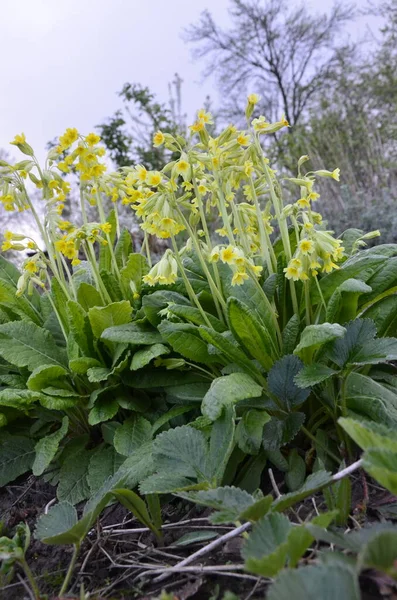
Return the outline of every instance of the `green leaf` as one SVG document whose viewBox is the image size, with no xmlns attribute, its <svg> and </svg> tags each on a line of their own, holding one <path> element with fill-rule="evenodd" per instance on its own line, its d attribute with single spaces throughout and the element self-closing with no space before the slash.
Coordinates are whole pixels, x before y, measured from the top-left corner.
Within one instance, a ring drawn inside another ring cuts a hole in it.
<svg viewBox="0 0 397 600">
<path fill-rule="evenodd" d="M 197 484 L 190 479 L 182 475 L 170 473 L 165 474 L 157 473 L 146 478 L 140 483 L 139 488 L 140 493 L 145 495 L 154 494 L 159 494 L 176 493 L 184 490 L 193 489 L 200 489 L 209 485 L 207 484 Z"/>
<path fill-rule="evenodd" d="M 389 426 L 393 424 L 397 424 L 397 395 L 385 386 L 368 376 L 353 372 L 346 378 L 345 394 L 346 404 L 349 410 L 370 420 Z"/>
<path fill-rule="evenodd" d="M 6 388 L 0 390 L 0 406 L 4 406 L 18 409 L 24 411 L 28 409 L 32 404 L 40 400 L 41 398 L 40 394 L 31 391 L 26 389 L 18 389 Z"/>
<path fill-rule="evenodd" d="M 367 282 L 374 273 L 381 269 L 387 260 L 388 256 L 376 255 L 371 248 L 372 255 L 361 252 L 354 257 L 346 261 L 339 270 L 336 270 L 320 279 L 320 283 L 321 293 L 326 302 L 337 288 L 345 281 L 352 278 L 358 279 L 362 281 Z M 321 297 L 319 291 L 314 287 L 311 293 L 311 298 L 313 305 L 317 304 L 321 302 Z"/>
<path fill-rule="evenodd" d="M 100 338 L 113 342 L 138 345 L 150 345 L 162 342 L 162 338 L 159 332 L 150 327 L 134 322 L 110 327 L 105 330 Z"/>
<path fill-rule="evenodd" d="M 63 367 L 59 365 L 46 365 L 44 364 L 34 369 L 34 370 L 27 381 L 26 384 L 29 390 L 36 391 L 40 391 L 45 388 L 49 387 L 57 383 L 57 379 L 65 377 L 69 372 Z"/>
<path fill-rule="evenodd" d="M 87 479 L 91 494 L 95 494 L 102 486 L 107 479 L 115 474 L 124 462 L 126 458 L 117 453 L 113 447 L 106 447 L 105 445 L 101 445 L 91 456 L 88 468 Z"/>
<path fill-rule="evenodd" d="M 364 310 L 363 316 L 374 321 L 378 335 L 383 336 L 387 334 L 396 335 L 397 333 L 397 328 L 396 324 L 397 320 L 397 304 L 394 293 L 391 297 L 379 298 L 379 301 L 375 302 Z"/>
<path fill-rule="evenodd" d="M 127 228 L 122 228 L 121 232 L 116 244 L 114 252 L 117 264 L 120 270 L 126 264 L 133 251 L 133 246 L 131 234 Z"/>
<path fill-rule="evenodd" d="M 397 257 L 390 257 L 385 263 L 382 269 L 379 269 L 368 281 L 369 286 L 371 286 L 371 292 L 365 298 L 365 303 L 369 302 L 387 290 L 397 285 Z"/>
<path fill-rule="evenodd" d="M 360 600 L 361 596 L 357 576 L 353 569 L 341 565 L 332 564 L 330 565 L 306 566 L 296 570 L 290 569 L 282 572 L 274 583 L 270 588 L 268 595 L 268 600 L 301 600 Z"/>
<path fill-rule="evenodd" d="M 226 468 L 228 462 L 234 447 L 235 419 L 234 407 L 227 406 L 223 411 L 219 418 L 215 422 L 212 427 L 210 441 L 208 464 L 208 472 L 213 480 L 219 485 L 222 481 Z"/>
<path fill-rule="evenodd" d="M 32 467 L 32 471 L 35 476 L 39 476 L 42 475 L 57 453 L 60 443 L 67 433 L 69 425 L 69 420 L 67 416 L 63 417 L 61 427 L 55 432 L 40 439 L 35 446 L 36 456 Z"/>
<path fill-rule="evenodd" d="M 269 514 L 264 517 L 254 524 L 252 531 L 248 539 L 243 546 L 242 551 L 242 555 L 245 560 L 246 569 L 256 574 L 267 577 L 272 577 L 278 573 L 284 566 L 286 561 L 288 550 L 288 545 L 287 540 L 292 526 L 289 520 L 286 516 L 279 514 Z"/>
<path fill-rule="evenodd" d="M 365 347 L 372 344 L 376 335 L 376 329 L 374 323 L 369 319 L 356 319 L 347 324 L 346 329 L 346 334 L 344 338 L 340 340 L 336 340 L 331 346 L 326 353 L 326 357 L 342 368 L 347 364 L 355 362 L 355 356 Z"/>
<path fill-rule="evenodd" d="M 249 398 L 256 398 L 261 396 L 263 391 L 262 387 L 255 382 L 250 376 L 244 373 L 232 373 L 232 374 L 221 377 L 214 380 L 211 385 L 203 400 L 201 408 L 203 415 L 214 421 L 220 417 L 223 407 L 233 405 L 239 401 Z"/>
<path fill-rule="evenodd" d="M 158 537 L 161 535 L 154 525 L 151 519 L 145 503 L 137 494 L 130 490 L 121 488 L 113 489 L 112 493 L 118 501 L 132 513 L 143 525 L 147 527 Z"/>
<path fill-rule="evenodd" d="M 219 535 L 217 532 L 209 530 L 203 530 L 184 534 L 180 538 L 173 542 L 172 546 L 187 546 L 195 543 L 207 541 L 215 538 Z"/>
<path fill-rule="evenodd" d="M 282 333 L 282 340 L 283 354 L 287 355 L 292 354 L 298 342 L 299 335 L 300 329 L 300 321 L 297 315 L 294 314 L 290 319 L 286 325 Z"/>
<path fill-rule="evenodd" d="M 295 448 L 291 450 L 291 451 L 288 457 L 288 470 L 285 476 L 285 481 L 287 486 L 289 490 L 293 492 L 300 488 L 303 484 L 305 480 L 306 472 L 306 464 L 303 458 L 299 455 L 298 450 Z"/>
<path fill-rule="evenodd" d="M 209 354 L 206 342 L 201 338 L 199 329 L 194 325 L 182 323 L 172 323 L 164 319 L 158 327 L 163 339 L 170 344 L 174 351 L 180 354 L 184 357 L 194 361 L 206 364 L 209 364 L 220 361 L 217 358 Z"/>
<path fill-rule="evenodd" d="M 309 475 L 302 487 L 298 490 L 281 496 L 273 502 L 273 510 L 276 512 L 282 512 L 307 497 L 312 495 L 323 488 L 325 486 L 329 485 L 332 481 L 331 473 L 321 470 Z"/>
<path fill-rule="evenodd" d="M 125 289 L 131 290 L 131 282 L 133 285 L 133 291 L 137 293 L 141 292 L 143 276 L 148 273 L 149 269 L 146 259 L 143 255 L 135 253 L 129 255 L 125 267 L 121 269 L 120 274 L 122 283 Z"/>
<path fill-rule="evenodd" d="M 226 298 L 233 297 L 240 301 L 246 306 L 251 309 L 256 317 L 273 339 L 273 343 L 277 348 L 277 338 L 274 323 L 274 313 L 269 302 L 254 281 L 250 279 L 244 282 L 243 286 L 232 286 L 231 282 L 230 269 L 227 265 L 220 265 L 218 262 L 218 267 L 222 280 L 222 286 L 224 290 L 224 294 Z"/>
<path fill-rule="evenodd" d="M 207 322 L 202 315 L 201 311 L 196 307 L 171 303 L 169 303 L 167 308 L 168 314 L 174 315 L 191 323 L 197 325 L 206 325 Z M 215 317 L 210 313 L 206 312 L 206 317 L 209 322 L 214 329 L 219 332 L 223 332 L 227 329 L 223 323 L 219 319 Z"/>
<path fill-rule="evenodd" d="M 32 439 L 21 436 L 12 436 L 8 434 L 0 438 L 0 487 L 4 486 L 18 477 L 31 469 L 35 456 L 34 443 Z"/>
<path fill-rule="evenodd" d="M 67 302 L 67 311 L 70 333 L 84 355 L 89 356 L 93 356 L 93 336 L 89 321 L 86 312 L 78 302 L 77 302 L 71 300 Z"/>
<path fill-rule="evenodd" d="M 85 311 L 88 311 L 90 308 L 103 306 L 103 302 L 99 293 L 94 286 L 85 282 L 81 282 L 77 290 L 77 298 L 78 302 Z"/>
<path fill-rule="evenodd" d="M 345 335 L 347 329 L 336 323 L 325 323 L 317 325 L 308 325 L 303 331 L 300 338 L 300 342 L 294 351 L 294 354 L 298 354 L 305 350 L 310 350 L 312 353 L 326 343 L 332 341 Z"/>
<path fill-rule="evenodd" d="M 210 382 L 198 382 L 194 383 L 187 383 L 183 385 L 171 385 L 167 386 L 166 390 L 167 394 L 167 398 L 169 402 L 175 402 L 176 400 L 179 402 L 201 402 L 208 391 L 210 386 Z"/>
<path fill-rule="evenodd" d="M 232 523 L 239 520 L 241 514 L 254 505 L 255 501 L 252 495 L 237 487 L 231 486 L 225 486 L 214 489 L 186 492 L 182 492 L 177 495 L 196 504 L 212 508 L 219 512 L 215 514 L 217 523 Z"/>
<path fill-rule="evenodd" d="M 208 328 L 201 326 L 199 329 L 201 337 L 208 343 L 213 345 L 224 355 L 228 362 L 235 363 L 244 369 L 249 374 L 254 377 L 261 376 L 261 374 L 257 367 L 248 358 L 244 353 L 222 334 Z"/>
<path fill-rule="evenodd" d="M 308 388 L 312 386 L 316 385 L 322 382 L 339 373 L 339 372 L 324 365 L 319 363 L 313 363 L 313 364 L 304 366 L 294 378 L 294 381 L 299 388 Z"/>
<path fill-rule="evenodd" d="M 384 449 L 397 452 L 397 442 L 394 438 L 394 432 L 383 425 L 367 421 L 359 421 L 349 418 L 339 418 L 338 423 L 348 434 L 355 442 L 358 446 L 364 450 L 371 448 Z"/>
<path fill-rule="evenodd" d="M 162 319 L 160 312 L 164 309 L 167 308 L 169 304 L 176 304 L 179 306 L 190 306 L 189 300 L 184 296 L 176 292 L 164 290 L 159 290 L 143 297 L 142 302 L 143 309 L 146 317 L 153 326 L 157 327 L 160 323 Z"/>
<path fill-rule="evenodd" d="M 338 511 L 338 515 L 336 519 L 336 524 L 340 526 L 345 526 L 351 512 L 352 504 L 352 491 L 351 480 L 347 477 L 338 482 L 332 486 L 334 492 L 335 500 L 335 506 Z"/>
<path fill-rule="evenodd" d="M 354 319 L 357 313 L 359 295 L 371 292 L 372 288 L 360 280 L 352 278 L 345 281 L 335 290 L 327 304 L 326 316 L 326 320 L 330 322 L 335 322 L 344 323 L 352 319 Z"/>
<path fill-rule="evenodd" d="M 57 544 L 61 545 L 68 544 L 78 544 L 82 539 L 80 530 L 76 527 L 78 521 L 77 512 L 73 505 L 68 502 L 62 502 L 50 507 L 47 514 L 41 515 L 37 522 L 35 532 L 35 537 L 45 543 L 50 544 Z"/>
<path fill-rule="evenodd" d="M 167 423 L 174 418 L 192 410 L 196 408 L 194 404 L 189 404 L 191 405 L 176 406 L 167 412 L 162 415 L 153 423 L 152 428 L 152 435 L 154 435 L 163 425 Z"/>
<path fill-rule="evenodd" d="M 385 573 L 395 579 L 397 576 L 397 531 L 381 531 L 370 540 L 360 553 L 358 557 L 358 563 L 362 569 L 375 569 Z"/>
<path fill-rule="evenodd" d="M 130 456 L 141 446 L 152 439 L 152 427 L 149 421 L 141 416 L 134 415 L 126 420 L 115 432 L 113 441 L 114 446 L 118 453 L 124 456 Z"/>
<path fill-rule="evenodd" d="M 84 452 L 75 455 L 62 464 L 59 475 L 59 484 L 57 490 L 57 497 L 60 502 L 68 502 L 74 505 L 86 499 L 90 496 L 90 490 L 87 478 L 89 465 L 91 457 L 91 453 L 85 449 Z"/>
<path fill-rule="evenodd" d="M 165 355 L 170 353 L 170 349 L 166 346 L 159 343 L 140 350 L 138 350 L 134 353 L 131 364 L 131 370 L 137 370 L 142 368 L 147 365 L 155 358 L 159 356 Z"/>
<path fill-rule="evenodd" d="M 24 321 L 16 321 L 0 325 L 0 356 L 12 364 L 18 367 L 26 367 L 31 371 L 43 365 L 57 365 L 63 367 L 67 365 L 66 355 L 64 351 L 57 346 L 53 338 L 49 332 L 32 323 Z"/>
<path fill-rule="evenodd" d="M 89 411 L 88 421 L 91 426 L 93 426 L 104 421 L 110 420 L 117 414 L 119 407 L 118 399 L 117 396 L 110 397 L 105 393 L 101 398 L 101 396 L 97 399 L 93 408 Z"/>
<path fill-rule="evenodd" d="M 262 442 L 264 425 L 270 420 L 270 416 L 264 411 L 252 409 L 245 412 L 242 418 L 239 422 L 236 429 L 236 442 L 240 449 L 245 453 L 255 455 L 259 452 Z"/>
<path fill-rule="evenodd" d="M 310 392 L 308 390 L 300 389 L 293 380 L 303 367 L 303 364 L 298 357 L 291 355 L 287 355 L 275 363 L 268 376 L 268 389 L 279 399 L 281 404 L 284 409 L 289 411 L 294 408 L 301 405 L 307 398 Z"/>
<path fill-rule="evenodd" d="M 261 365 L 267 370 L 271 368 L 274 361 L 272 357 L 277 355 L 277 349 L 274 345 L 271 337 L 267 331 L 261 324 L 256 317 L 253 311 L 242 302 L 236 298 L 231 297 L 228 301 L 228 318 L 231 331 L 236 339 L 250 356 L 258 360 Z"/>
<path fill-rule="evenodd" d="M 389 490 L 393 495 L 397 495 L 397 453 L 390 450 L 380 449 L 368 449 L 363 456 L 363 468 L 375 479 L 383 486 Z"/>
<path fill-rule="evenodd" d="M 97 359 L 88 357 L 83 357 L 75 359 L 69 361 L 69 367 L 74 373 L 81 374 L 86 374 L 89 369 L 93 367 L 98 367 L 102 366 L 100 362 Z"/>
<path fill-rule="evenodd" d="M 289 413 L 285 418 L 272 417 L 270 421 L 265 424 L 263 432 L 263 448 L 266 450 L 275 451 L 293 439 L 299 431 L 305 420 L 305 413 L 300 412 Z"/>
<path fill-rule="evenodd" d="M 130 323 L 132 310 L 131 305 L 128 301 L 124 300 L 119 302 L 114 302 L 104 307 L 93 307 L 89 309 L 88 316 L 92 329 L 94 335 L 97 339 L 101 338 L 102 334 L 106 329 Z M 104 339 L 109 339 L 105 337 Z"/>
<path fill-rule="evenodd" d="M 207 468 L 208 452 L 207 446 L 204 435 L 200 432 L 188 426 L 182 426 L 164 432 L 157 436 L 153 444 L 153 459 L 155 464 L 156 470 L 162 474 L 169 474 L 205 481 L 207 476 L 206 473 Z"/>
</svg>

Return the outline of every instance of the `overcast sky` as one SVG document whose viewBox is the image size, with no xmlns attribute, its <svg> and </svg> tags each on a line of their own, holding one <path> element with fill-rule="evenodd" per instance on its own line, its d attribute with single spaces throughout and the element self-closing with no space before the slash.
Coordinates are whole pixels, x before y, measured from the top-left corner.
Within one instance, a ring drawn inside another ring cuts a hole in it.
<svg viewBox="0 0 397 600">
<path fill-rule="evenodd" d="M 191 59 L 190 49 L 180 37 L 185 26 L 197 21 L 202 10 L 209 8 L 218 23 L 228 24 L 227 0 L 2 0 L 0 11 L 2 22 L 1 35 L 2 57 L 0 72 L 0 148 L 10 149 L 9 143 L 16 133 L 24 132 L 39 157 L 43 157 L 46 143 L 64 131 L 66 127 L 76 127 L 83 133 L 87 133 L 117 109 L 120 103 L 116 94 L 125 82 L 136 82 L 149 86 L 163 102 L 168 98 L 168 85 L 177 71 L 183 80 L 183 108 L 190 119 L 203 102 L 207 94 L 211 95 L 215 105 L 220 101 L 213 81 L 202 82 L 200 77 L 201 67 Z M 333 0 L 311 0 L 307 3 L 315 10 L 322 11 L 330 7 Z M 350 32 L 354 35 L 367 24 L 365 19 Z M 356 4 L 363 6 L 366 0 L 359 0 Z"/>
</svg>

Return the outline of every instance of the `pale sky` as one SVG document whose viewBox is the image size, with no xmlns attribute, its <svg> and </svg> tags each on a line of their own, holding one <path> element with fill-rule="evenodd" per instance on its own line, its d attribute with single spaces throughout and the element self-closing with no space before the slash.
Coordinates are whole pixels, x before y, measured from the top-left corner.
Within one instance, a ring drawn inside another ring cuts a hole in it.
<svg viewBox="0 0 397 600">
<path fill-rule="evenodd" d="M 0 12 L 2 21 L 1 41 L 3 57 L 0 70 L 0 147 L 18 154 L 9 144 L 15 134 L 23 131 L 40 159 L 44 156 L 46 143 L 63 132 L 68 127 L 76 127 L 83 133 L 87 133 L 112 114 L 121 104 L 116 94 L 126 81 L 146 85 L 164 102 L 168 99 L 168 85 L 177 71 L 183 80 L 183 108 L 191 120 L 196 109 L 200 108 L 207 94 L 211 94 L 215 107 L 220 101 L 214 81 L 201 82 L 201 65 L 192 61 L 190 49 L 181 38 L 183 28 L 196 21 L 203 10 L 209 7 L 217 23 L 228 24 L 227 0 L 2 0 Z M 311 0 L 307 3 L 316 11 L 328 10 L 333 0 Z M 356 5 L 363 7 L 366 0 L 359 0 Z M 360 20 L 360 29 L 366 26 L 366 21 Z"/>
</svg>

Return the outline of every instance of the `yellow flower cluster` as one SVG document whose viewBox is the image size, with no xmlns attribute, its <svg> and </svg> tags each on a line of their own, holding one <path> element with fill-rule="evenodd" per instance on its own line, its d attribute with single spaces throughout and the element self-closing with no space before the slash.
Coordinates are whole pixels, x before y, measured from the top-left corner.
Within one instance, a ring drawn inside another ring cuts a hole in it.
<svg viewBox="0 0 397 600">
<path fill-rule="evenodd" d="M 178 268 L 176 259 L 175 259 L 171 250 L 167 249 L 159 262 L 152 268 L 148 274 L 143 277 L 143 281 L 150 286 L 153 286 L 157 284 L 164 285 L 169 285 L 175 283 L 177 276 Z"/>
<path fill-rule="evenodd" d="M 80 135 L 77 129 L 69 128 L 59 139 L 59 144 L 56 149 L 58 155 L 64 154 L 78 141 L 77 146 L 68 154 L 57 163 L 58 169 L 65 174 L 69 173 L 73 168 L 79 172 L 81 181 L 86 182 L 94 180 L 100 177 L 107 171 L 107 166 L 98 160 L 105 155 L 105 149 L 98 145 L 100 141 L 100 136 L 94 133 L 90 133 L 86 136 Z"/>
<path fill-rule="evenodd" d="M 218 246 L 214 247 L 210 254 L 209 260 L 213 263 L 220 261 L 225 264 L 229 265 L 233 272 L 232 283 L 233 286 L 243 284 L 245 280 L 249 279 L 249 274 L 259 278 L 264 267 L 255 265 L 251 259 L 247 258 L 241 248 L 230 245 L 226 246 Z"/>
<path fill-rule="evenodd" d="M 61 238 L 56 241 L 54 245 L 56 251 L 60 253 L 71 261 L 73 266 L 80 264 L 79 253 L 80 246 L 86 242 L 93 243 L 98 242 L 103 245 L 107 245 L 108 242 L 102 234 L 107 234 L 111 232 L 111 224 L 107 222 L 103 224 L 95 223 L 90 223 L 79 228 L 71 228 L 68 233 L 64 234 Z"/>
<path fill-rule="evenodd" d="M 314 277 L 317 276 L 319 271 L 328 273 L 340 267 L 335 263 L 339 261 L 343 258 L 344 249 L 341 240 L 335 239 L 330 231 L 318 231 L 308 222 L 309 227 L 303 227 L 304 237 L 300 241 L 293 257 L 284 270 L 287 278 L 295 281 L 299 280 L 304 281 L 308 280 L 310 275 Z"/>
</svg>

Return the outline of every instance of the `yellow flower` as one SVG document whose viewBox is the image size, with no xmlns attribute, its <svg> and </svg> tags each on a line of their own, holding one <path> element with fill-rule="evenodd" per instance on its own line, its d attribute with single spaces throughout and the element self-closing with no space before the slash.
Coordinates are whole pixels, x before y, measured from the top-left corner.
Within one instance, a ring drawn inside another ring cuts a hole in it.
<svg viewBox="0 0 397 600">
<path fill-rule="evenodd" d="M 253 93 L 248 95 L 247 99 L 249 103 L 254 105 L 258 103 L 260 99 L 260 96 L 257 94 Z"/>
<path fill-rule="evenodd" d="M 38 267 L 35 262 L 31 260 L 32 261 L 28 261 L 24 266 L 24 270 L 32 274 L 34 274 L 38 272 Z"/>
<path fill-rule="evenodd" d="M 232 286 L 241 285 L 249 278 L 248 274 L 244 271 L 238 271 L 233 275 L 232 280 Z"/>
<path fill-rule="evenodd" d="M 7 251 L 11 249 L 12 247 L 12 242 L 7 240 L 2 243 L 1 250 L 3 251 Z"/>
<path fill-rule="evenodd" d="M 136 174 L 139 181 L 144 182 L 146 181 L 147 173 L 147 171 L 145 167 L 141 165 L 137 165 L 136 170 Z"/>
<path fill-rule="evenodd" d="M 202 120 L 198 120 L 194 122 L 193 125 L 189 126 L 190 130 L 196 133 L 202 131 L 204 128 L 204 123 Z"/>
<path fill-rule="evenodd" d="M 11 241 L 13 238 L 13 233 L 10 231 L 6 230 L 4 233 L 4 239 L 8 241 Z"/>
<path fill-rule="evenodd" d="M 332 178 L 337 181 L 339 182 L 340 180 L 340 168 L 336 168 L 332 173 Z"/>
<path fill-rule="evenodd" d="M 299 279 L 299 272 L 297 268 L 293 266 L 289 266 L 283 269 L 287 279 L 293 279 L 291 280 L 298 281 Z"/>
<path fill-rule="evenodd" d="M 308 199 L 306 198 L 301 198 L 297 201 L 297 205 L 300 207 L 298 208 L 310 208 L 310 203 Z"/>
<path fill-rule="evenodd" d="M 164 144 L 165 138 L 164 134 L 159 130 L 154 134 L 153 141 L 153 143 L 155 147 L 158 147 Z"/>
<path fill-rule="evenodd" d="M 250 137 L 242 132 L 241 132 L 237 138 L 236 140 L 238 144 L 239 144 L 242 146 L 248 146 L 250 141 Z"/>
<path fill-rule="evenodd" d="M 244 170 L 245 174 L 249 177 L 254 173 L 254 169 L 252 161 L 248 160 L 244 162 Z"/>
<path fill-rule="evenodd" d="M 299 244 L 299 248 L 303 255 L 306 255 L 312 253 L 314 249 L 314 245 L 312 240 L 306 239 L 302 239 Z"/>
<path fill-rule="evenodd" d="M 104 233 L 109 234 L 111 232 L 112 228 L 112 227 L 111 223 L 107 222 L 105 223 L 100 225 L 100 228 Z"/>
<path fill-rule="evenodd" d="M 94 133 L 90 133 L 86 136 L 85 140 L 86 142 L 89 146 L 93 146 L 99 143 L 100 139 L 101 139 L 100 136 Z"/>
<path fill-rule="evenodd" d="M 208 124 L 212 124 L 213 122 L 212 114 L 210 112 L 206 112 L 204 109 L 200 109 L 197 113 L 198 119 L 203 123 Z"/>
<path fill-rule="evenodd" d="M 11 142 L 10 143 L 14 145 L 18 145 L 25 144 L 26 142 L 26 137 L 24 133 L 19 134 L 15 135 L 14 140 Z"/>
<path fill-rule="evenodd" d="M 265 117 L 262 114 L 260 117 L 253 120 L 252 123 L 254 130 L 259 132 L 267 129 L 270 125 L 270 123 L 266 121 Z"/>
<path fill-rule="evenodd" d="M 220 258 L 223 263 L 232 264 L 233 264 L 236 257 L 236 253 L 234 248 L 230 245 L 227 247 L 222 249 L 220 254 Z"/>
<path fill-rule="evenodd" d="M 162 177 L 161 173 L 157 171 L 152 171 L 147 173 L 146 182 L 149 186 L 154 187 L 156 187 L 161 183 Z"/>
<path fill-rule="evenodd" d="M 220 253 L 219 246 L 215 246 L 212 251 L 209 258 L 210 262 L 216 262 L 218 261 L 220 257 Z"/>
<path fill-rule="evenodd" d="M 65 132 L 59 139 L 61 152 L 71 146 L 78 139 L 79 135 L 77 129 L 73 128 L 67 128 Z"/>
<path fill-rule="evenodd" d="M 310 192 L 308 196 L 309 200 L 316 201 L 320 196 L 321 195 L 315 192 Z"/>
<path fill-rule="evenodd" d="M 70 170 L 66 162 L 64 161 L 62 161 L 58 163 L 58 169 L 64 173 L 69 173 L 70 171 Z"/>
<path fill-rule="evenodd" d="M 76 266 L 80 264 L 81 262 L 81 260 L 77 258 L 73 258 L 72 263 L 71 261 L 72 266 Z"/>
</svg>

